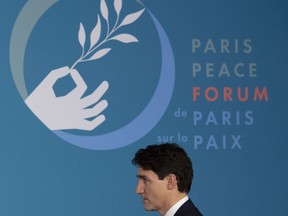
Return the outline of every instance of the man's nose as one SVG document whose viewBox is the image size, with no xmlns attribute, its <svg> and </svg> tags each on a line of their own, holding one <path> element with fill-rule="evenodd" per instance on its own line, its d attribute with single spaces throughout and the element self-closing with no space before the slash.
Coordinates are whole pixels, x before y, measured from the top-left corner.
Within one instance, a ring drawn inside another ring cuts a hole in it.
<svg viewBox="0 0 288 216">
<path fill-rule="evenodd" d="M 136 194 L 142 194 L 144 192 L 143 183 L 142 185 L 140 181 L 138 181 L 138 183 L 136 187 L 136 192 L 135 190 Z"/>
</svg>

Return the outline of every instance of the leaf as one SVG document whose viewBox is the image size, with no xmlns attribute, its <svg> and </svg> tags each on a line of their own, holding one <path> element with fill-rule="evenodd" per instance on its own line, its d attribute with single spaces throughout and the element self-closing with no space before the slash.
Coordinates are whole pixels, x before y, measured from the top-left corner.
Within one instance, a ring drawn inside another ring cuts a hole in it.
<svg viewBox="0 0 288 216">
<path fill-rule="evenodd" d="M 138 39 L 132 35 L 128 34 L 120 34 L 118 35 L 117 35 L 111 38 L 110 40 L 116 40 L 121 42 L 126 43 L 138 42 Z"/>
<path fill-rule="evenodd" d="M 114 0 L 114 7 L 117 14 L 118 17 L 122 8 L 122 0 Z"/>
<path fill-rule="evenodd" d="M 96 24 L 90 35 L 90 49 L 98 42 L 101 34 L 101 20 L 98 14 L 98 19 Z"/>
<path fill-rule="evenodd" d="M 134 22 L 141 16 L 145 9 L 143 9 L 139 11 L 128 15 L 125 17 L 119 27 L 122 26 L 130 24 Z"/>
<path fill-rule="evenodd" d="M 101 58 L 107 54 L 111 49 L 112 48 L 105 48 L 103 49 L 102 49 L 96 52 L 92 57 L 88 59 L 88 61 L 95 60 Z"/>
<path fill-rule="evenodd" d="M 105 20 L 108 21 L 108 8 L 105 0 L 101 0 L 100 6 L 101 12 L 102 15 Z"/>
<path fill-rule="evenodd" d="M 78 33 L 78 40 L 82 48 L 84 49 L 84 47 L 86 39 L 86 35 L 84 27 L 82 23 L 80 21 L 80 25 Z"/>
</svg>

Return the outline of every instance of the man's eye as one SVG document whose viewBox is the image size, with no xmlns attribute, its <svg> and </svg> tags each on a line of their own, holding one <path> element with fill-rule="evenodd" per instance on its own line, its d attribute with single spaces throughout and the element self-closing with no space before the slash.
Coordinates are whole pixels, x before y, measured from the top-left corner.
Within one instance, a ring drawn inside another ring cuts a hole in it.
<svg viewBox="0 0 288 216">
<path fill-rule="evenodd" d="M 143 183 L 146 184 L 149 182 L 148 179 L 144 178 L 143 179 Z"/>
</svg>

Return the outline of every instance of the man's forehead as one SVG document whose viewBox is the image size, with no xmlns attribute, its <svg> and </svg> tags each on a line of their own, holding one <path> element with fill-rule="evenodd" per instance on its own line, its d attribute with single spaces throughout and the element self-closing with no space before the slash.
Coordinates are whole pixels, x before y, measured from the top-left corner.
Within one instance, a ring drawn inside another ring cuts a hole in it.
<svg viewBox="0 0 288 216">
<path fill-rule="evenodd" d="M 153 171 L 151 170 L 146 170 L 140 167 L 139 167 L 137 171 L 137 177 L 150 177 L 154 178 L 152 177 L 156 177 L 158 178 L 157 174 Z"/>
<path fill-rule="evenodd" d="M 137 170 L 137 174 L 142 175 L 146 173 L 147 171 L 146 169 L 145 171 L 142 167 L 138 167 Z"/>
</svg>

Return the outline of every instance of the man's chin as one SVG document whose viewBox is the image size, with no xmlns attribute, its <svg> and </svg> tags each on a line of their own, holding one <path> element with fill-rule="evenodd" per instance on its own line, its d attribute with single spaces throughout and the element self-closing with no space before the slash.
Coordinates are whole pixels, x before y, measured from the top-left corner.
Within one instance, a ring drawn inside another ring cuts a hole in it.
<svg viewBox="0 0 288 216">
<path fill-rule="evenodd" d="M 145 204 L 144 205 L 144 209 L 147 211 L 156 211 L 155 208 L 154 209 L 151 205 Z"/>
</svg>

